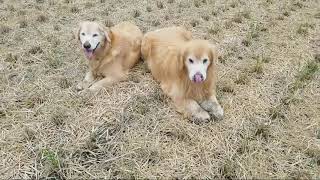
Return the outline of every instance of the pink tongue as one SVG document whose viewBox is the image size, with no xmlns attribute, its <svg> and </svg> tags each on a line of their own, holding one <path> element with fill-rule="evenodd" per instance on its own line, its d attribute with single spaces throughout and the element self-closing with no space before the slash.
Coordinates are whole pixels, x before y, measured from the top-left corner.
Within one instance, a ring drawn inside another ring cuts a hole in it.
<svg viewBox="0 0 320 180">
<path fill-rule="evenodd" d="M 84 50 L 85 54 L 88 59 L 91 59 L 93 56 L 93 51 L 88 50 Z"/>
<path fill-rule="evenodd" d="M 194 80 L 195 78 L 195 82 L 200 83 L 198 82 L 202 82 L 202 79 L 200 74 L 195 74 L 194 78 L 195 76 Z"/>
</svg>

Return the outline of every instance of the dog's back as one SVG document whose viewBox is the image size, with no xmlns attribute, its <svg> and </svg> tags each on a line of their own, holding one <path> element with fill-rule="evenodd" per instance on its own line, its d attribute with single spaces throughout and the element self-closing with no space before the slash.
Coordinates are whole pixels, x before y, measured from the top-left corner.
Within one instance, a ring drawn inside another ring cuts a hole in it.
<svg viewBox="0 0 320 180">
<path fill-rule="evenodd" d="M 141 42 L 143 35 L 141 31 L 137 26 L 130 22 L 122 22 L 111 28 L 112 36 L 112 46 L 115 47 L 114 52 L 122 51 L 121 52 L 122 56 L 127 58 L 122 59 L 127 61 L 121 62 L 122 66 L 125 66 L 124 69 L 128 69 L 132 67 L 139 59 L 140 56 Z"/>
<path fill-rule="evenodd" d="M 141 50 L 143 59 L 147 62 L 150 69 L 154 77 L 158 80 L 166 79 L 171 77 L 173 75 L 170 73 L 175 73 L 177 67 L 178 69 L 177 61 L 180 45 L 192 39 L 192 34 L 184 28 L 180 27 L 168 27 L 170 28 L 165 28 L 150 32 L 145 35 L 142 41 Z"/>
<path fill-rule="evenodd" d="M 192 37 L 191 32 L 187 31 L 185 28 L 181 27 L 167 27 L 169 28 L 165 28 L 146 33 L 142 41 L 142 55 L 145 60 L 149 58 L 148 56 L 150 55 L 151 51 L 156 51 L 160 49 L 165 49 L 165 47 L 174 46 L 176 46 L 183 42 L 191 40 Z"/>
</svg>

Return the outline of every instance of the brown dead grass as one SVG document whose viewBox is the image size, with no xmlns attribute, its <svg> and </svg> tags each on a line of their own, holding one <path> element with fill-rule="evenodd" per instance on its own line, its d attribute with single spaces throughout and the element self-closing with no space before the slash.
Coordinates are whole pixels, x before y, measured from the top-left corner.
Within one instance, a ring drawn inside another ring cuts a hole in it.
<svg viewBox="0 0 320 180">
<path fill-rule="evenodd" d="M 0 0 L 0 124 L 1 128 L 0 147 L 0 173 L 2 179 L 37 179 L 51 177 L 58 179 L 121 178 L 226 178 L 230 179 L 247 178 L 286 178 L 295 179 L 320 177 L 320 106 L 319 43 L 320 21 L 317 1 L 309 0 L 278 1 L 272 0 L 245 1 L 223 0 L 161 0 L 157 1 L 119 0 L 57 0 L 37 0 L 31 1 L 9 0 Z M 195 37 L 208 39 L 217 44 L 221 53 L 219 69 L 218 97 L 225 111 L 225 119 L 220 122 L 212 122 L 201 126 L 193 124 L 175 112 L 170 100 L 163 94 L 158 84 L 152 78 L 150 73 L 142 62 L 135 67 L 130 75 L 129 80 L 110 87 L 97 94 L 78 94 L 74 87 L 83 77 L 86 70 L 86 62 L 79 49 L 73 33 L 78 23 L 83 20 L 96 20 L 111 26 L 121 21 L 128 20 L 135 22 L 144 32 L 172 25 L 183 25 L 193 31 Z"/>
</svg>

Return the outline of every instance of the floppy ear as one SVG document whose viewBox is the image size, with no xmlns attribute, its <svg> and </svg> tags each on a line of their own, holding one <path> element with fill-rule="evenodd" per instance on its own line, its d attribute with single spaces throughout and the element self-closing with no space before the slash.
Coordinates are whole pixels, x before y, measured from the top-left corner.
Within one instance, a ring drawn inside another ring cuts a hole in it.
<svg viewBox="0 0 320 180">
<path fill-rule="evenodd" d="M 213 64 L 216 64 L 219 56 L 218 51 L 216 47 L 217 46 L 211 45 L 210 49 L 211 53 L 210 52 L 211 56 L 211 60 Z"/>
<path fill-rule="evenodd" d="M 111 43 L 111 37 L 110 39 L 111 32 L 109 28 L 105 28 L 104 33 L 105 33 L 105 37 L 107 41 L 107 42 Z"/>
<path fill-rule="evenodd" d="M 185 55 L 186 57 L 186 51 L 185 53 L 186 49 L 184 47 L 180 47 L 182 48 L 178 51 L 177 56 L 178 60 L 177 58 L 177 65 L 178 71 L 182 71 L 184 67 L 184 62 L 186 58 Z"/>
<path fill-rule="evenodd" d="M 105 37 L 105 40 L 109 43 L 111 43 L 111 38 L 110 37 L 111 33 L 110 29 L 106 27 L 101 24 L 99 24 L 99 30 L 103 32 Z"/>
</svg>

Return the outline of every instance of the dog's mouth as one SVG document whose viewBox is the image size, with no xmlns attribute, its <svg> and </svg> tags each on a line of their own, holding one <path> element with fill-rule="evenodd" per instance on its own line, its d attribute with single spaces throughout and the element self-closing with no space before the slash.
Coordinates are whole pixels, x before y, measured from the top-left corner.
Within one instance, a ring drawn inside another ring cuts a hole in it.
<svg viewBox="0 0 320 180">
<path fill-rule="evenodd" d="M 99 42 L 94 49 L 84 49 L 84 52 L 87 58 L 90 60 L 94 58 L 94 55 L 95 51 L 98 47 L 100 43 L 101 42 Z"/>
</svg>

